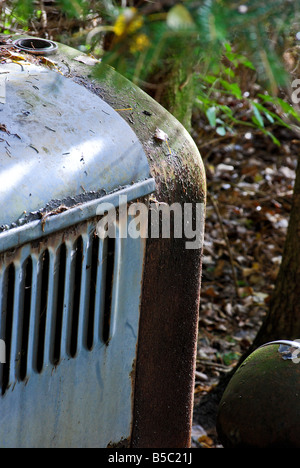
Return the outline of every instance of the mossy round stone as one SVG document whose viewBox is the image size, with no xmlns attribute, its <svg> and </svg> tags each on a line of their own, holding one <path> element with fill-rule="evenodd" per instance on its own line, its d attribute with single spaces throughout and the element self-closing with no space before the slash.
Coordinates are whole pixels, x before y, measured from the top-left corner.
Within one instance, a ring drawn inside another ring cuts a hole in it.
<svg viewBox="0 0 300 468">
<path fill-rule="evenodd" d="M 225 448 L 251 447 L 260 448 L 283 447 L 300 448 L 300 364 L 282 351 L 279 344 L 271 344 L 258 349 L 249 356 L 234 374 L 225 391 L 220 403 L 217 424 L 218 435 Z"/>
</svg>

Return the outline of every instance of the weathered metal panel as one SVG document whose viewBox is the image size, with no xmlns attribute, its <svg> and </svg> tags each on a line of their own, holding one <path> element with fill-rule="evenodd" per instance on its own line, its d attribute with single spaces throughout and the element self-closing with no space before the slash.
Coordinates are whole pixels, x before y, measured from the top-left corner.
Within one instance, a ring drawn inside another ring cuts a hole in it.
<svg viewBox="0 0 300 468">
<path fill-rule="evenodd" d="M 184 448 L 190 446 L 193 408 L 195 359 L 197 344 L 201 275 L 201 260 L 202 250 L 186 250 L 183 239 L 148 239 L 147 244 L 142 296 L 135 394 L 134 421 L 132 440 L 132 448 Z"/>
<path fill-rule="evenodd" d="M 2 64 L 0 67 L 6 78 L 6 103 L 0 105 L 2 131 L 0 142 L 0 225 L 10 225 L 24 217 L 24 211 L 28 213 L 42 208 L 53 199 L 75 198 L 84 193 L 101 191 L 108 193 L 118 188 L 149 178 L 150 171 L 148 162 L 141 144 L 136 135 L 113 108 L 82 86 L 56 72 L 34 65 Z"/>
<path fill-rule="evenodd" d="M 68 354 L 70 347 L 67 337 L 70 324 L 67 312 L 63 316 L 62 323 L 61 358 L 58 366 L 49 365 L 40 373 L 36 372 L 34 364 L 27 385 L 24 380 L 9 388 L 0 402 L 0 421 L 3 414 L 3 422 L 14 416 L 8 427 L 9 437 L 3 440 L 8 444 L 47 446 L 130 445 L 134 447 L 178 448 L 189 447 L 193 404 L 193 389 L 201 276 L 201 249 L 186 250 L 184 239 L 150 239 L 146 246 L 147 259 L 136 251 L 145 249 L 145 243 L 126 239 L 131 248 L 115 250 L 115 261 L 120 262 L 122 274 L 115 278 L 114 284 L 111 320 L 104 336 L 111 336 L 108 347 L 102 337 L 91 351 L 82 346 L 76 358 Z M 132 190 L 138 192 L 128 202 L 155 190 L 157 201 L 164 203 L 205 203 L 206 187 L 203 163 L 194 143 L 186 131 L 172 116 L 138 88 L 108 67 L 103 66 L 100 80 L 90 80 L 92 68 L 75 60 L 79 51 L 60 45 L 54 59 L 59 67 L 80 88 L 80 97 L 90 90 L 89 103 L 96 102 L 106 121 L 107 116 L 98 98 L 103 97 L 114 109 L 132 106 L 133 112 L 120 114 L 138 136 L 143 148 L 141 159 L 141 169 L 136 172 L 135 139 L 124 157 L 114 155 L 105 166 L 108 151 L 99 151 L 105 170 L 100 170 L 95 161 L 98 185 L 94 185 L 93 177 L 88 187 L 84 185 L 86 167 L 78 166 L 78 149 L 69 144 L 57 152 L 56 168 L 60 168 L 61 173 L 55 174 L 56 183 L 60 181 L 64 157 L 70 171 L 76 162 L 80 185 L 98 198 L 110 190 L 135 182 Z M 51 191 L 51 197 L 25 207 L 26 211 L 38 210 L 41 215 L 46 202 L 54 209 L 53 198 L 73 198 L 67 206 L 72 209 L 53 217 L 48 217 L 43 225 L 39 218 L 26 217 L 25 222 L 34 221 L 0 235 L 0 252 L 30 241 L 35 249 L 32 254 L 32 275 L 39 275 L 41 252 L 34 239 L 41 238 L 52 250 L 57 248 L 55 233 L 59 230 L 68 230 L 64 239 L 66 247 L 65 285 L 74 281 L 74 268 L 71 254 L 73 247 L 68 238 L 76 221 L 84 222 L 94 216 L 97 200 L 81 198 L 82 187 L 70 195 L 63 189 L 68 188 L 67 182 L 57 196 Z M 39 147 L 41 133 L 45 139 L 56 136 L 51 121 L 47 120 L 36 139 L 31 139 L 32 131 L 27 141 L 28 161 L 47 161 L 47 146 Z M 77 128 L 80 141 L 86 141 L 87 154 L 92 155 L 95 148 L 89 144 L 106 142 L 106 135 L 90 125 L 91 118 L 84 131 Z M 5 174 L 16 174 L 15 187 L 24 179 L 24 161 L 19 157 L 19 171 L 15 171 L 10 156 L 10 147 L 0 143 L 11 170 Z M 157 126 L 169 135 L 169 145 L 154 138 Z M 36 99 L 44 99 L 30 76 L 34 103 L 26 99 L 33 106 L 38 105 Z M 123 134 L 108 126 L 108 136 L 117 135 L 118 149 L 122 150 Z M 16 271 L 0 275 L 0 285 L 7 288 L 7 275 L 17 283 Z M 101 269 L 96 282 L 96 290 L 103 291 L 106 274 Z M 36 347 L 34 340 L 29 333 L 28 354 L 34 362 Z M 95 315 L 95 330 L 99 329 L 105 320 L 104 313 Z M 95 309 L 103 311 L 103 298 L 101 294 L 95 298 Z M 23 216 L 22 203 L 7 224 Z M 57 278 L 54 259 L 49 255 L 48 262 L 52 269 L 54 283 Z M 21 142 L 10 127 L 9 144 Z M 106 196 L 116 206 L 119 192 Z M 64 78 L 52 73 L 54 83 L 65 83 Z M 116 421 L 114 435 L 107 426 L 108 420 Z M 20 427 L 24 422 L 31 427 L 27 435 Z M 104 251 L 98 250 L 98 264 L 102 265 Z M 29 117 L 30 108 L 24 107 L 23 122 Z M 39 288 L 33 289 L 32 297 L 39 301 Z M 71 295 L 65 292 L 65 304 L 73 303 Z M 82 112 L 85 100 L 81 99 L 76 110 Z M 85 418 L 90 425 L 91 432 L 81 425 Z M 1 402 L 9 402 L 7 410 L 1 411 Z M 44 412 L 49 423 L 42 424 L 40 419 Z M 64 118 L 64 106 L 60 102 L 60 108 L 62 123 Z M 79 315 L 79 327 L 83 330 L 84 318 Z M 81 276 L 83 283 L 88 280 L 89 271 Z M 140 327 L 137 310 L 141 300 Z M 93 109 L 84 109 L 86 115 L 93 115 Z M 123 164 L 129 163 L 123 180 Z M 40 128 L 38 122 L 32 122 L 32 127 Z M 2 299 L 2 309 L 7 301 L 5 295 Z M 52 321 L 48 319 L 46 327 L 51 328 Z M 17 399 L 14 403 L 12 395 L 17 391 Z M 69 102 L 72 113 L 79 117 Z M 33 175 L 31 169 L 27 167 L 27 174 Z M 95 344 L 100 336 L 95 332 Z M 83 234 L 82 249 L 86 246 Z M 87 303 L 82 296 L 81 306 Z M 199 229 L 204 230 L 204 220 Z M 149 179 L 149 172 L 156 180 Z M 138 351 L 132 351 L 138 343 Z M 70 151 L 74 157 L 68 159 Z M 50 73 L 45 69 L 40 73 Z M 30 308 L 36 313 L 32 303 Z"/>
<path fill-rule="evenodd" d="M 2 255 L 0 273 L 1 295 L 2 299 L 0 328 L 1 338 L 9 341 L 8 364 L 1 364 L 0 431 L 0 447 L 103 447 L 130 438 L 132 422 L 133 388 L 132 383 L 138 334 L 141 286 L 144 258 L 145 240 L 128 238 L 115 240 L 111 312 L 107 341 L 104 340 L 103 331 L 105 310 L 104 285 L 106 272 L 105 241 L 99 240 L 99 248 L 97 256 L 97 276 L 91 272 L 92 252 L 96 223 L 95 219 L 35 243 L 25 245 L 16 251 Z M 61 269 L 58 259 L 58 252 L 62 245 L 66 245 L 65 278 L 62 323 L 57 327 L 57 307 L 58 281 Z M 96 285 L 95 292 L 92 346 L 87 347 L 87 328 L 91 322 L 89 315 L 89 299 L 92 273 Z M 14 301 L 12 306 L 4 297 L 8 287 L 4 280 L 9 265 L 14 265 L 15 275 L 9 279 L 14 282 Z M 72 328 L 74 296 L 80 287 L 80 294 L 78 298 L 78 327 Z M 80 283 L 73 280 L 78 277 L 76 255 L 76 243 L 79 237 L 82 239 L 80 257 Z M 48 272 L 46 299 L 42 285 L 46 275 L 42 273 L 46 250 L 48 254 L 47 267 Z M 61 332 L 59 360 L 55 362 L 54 358 L 55 334 Z M 31 291 L 29 316 L 24 306 L 24 296 L 29 283 Z M 28 258 L 32 259 L 31 280 L 25 278 L 25 265 Z M 76 333 L 76 353 L 70 352 L 70 338 Z M 41 314 L 45 314 L 43 331 L 41 325 Z M 37 341 L 44 332 L 42 347 Z M 8 380 L 5 384 L 5 371 L 9 367 Z M 7 320 L 11 320 L 11 328 L 7 331 Z M 128 229 L 120 223 L 117 229 Z M 45 307 L 42 311 L 40 304 L 43 300 Z M 126 224 L 133 220 L 119 220 Z"/>
<path fill-rule="evenodd" d="M 68 228 L 73 225 L 87 220 L 93 217 L 103 215 L 105 211 L 102 207 L 105 207 L 105 204 L 109 204 L 117 208 L 119 202 L 120 196 L 126 197 L 128 203 L 152 193 L 155 192 L 156 187 L 154 179 L 149 179 L 126 188 L 108 195 L 100 199 L 96 199 L 83 204 L 80 203 L 74 207 L 69 209 L 55 216 L 55 210 L 45 209 L 44 214 L 49 216 L 42 220 L 42 211 L 36 216 L 37 220 L 23 224 L 23 226 L 0 233 L 0 253 L 14 248 L 27 242 L 32 242 L 36 239 L 42 238 L 54 233 Z"/>
</svg>

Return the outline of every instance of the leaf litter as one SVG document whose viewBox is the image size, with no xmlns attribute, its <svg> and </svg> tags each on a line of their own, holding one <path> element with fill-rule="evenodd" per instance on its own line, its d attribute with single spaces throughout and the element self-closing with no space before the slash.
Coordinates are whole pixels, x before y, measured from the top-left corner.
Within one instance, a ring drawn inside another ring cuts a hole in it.
<svg viewBox="0 0 300 468">
<path fill-rule="evenodd" d="M 206 169 L 209 196 L 207 206 L 199 328 L 198 350 L 196 366 L 194 399 L 196 408 L 202 397 L 210 392 L 218 383 L 222 375 L 233 368 L 252 342 L 268 310 L 268 305 L 280 264 L 292 200 L 296 162 L 300 143 L 288 129 L 276 129 L 276 135 L 282 143 L 280 148 L 264 135 L 249 132 L 230 135 L 218 135 L 205 123 L 202 115 L 197 115 L 194 123 L 192 135 L 198 146 L 204 161 Z M 61 73 L 57 68 L 56 64 L 47 58 L 20 53 L 15 49 L 10 40 L 5 38 L 5 42 L 0 44 L 0 63 L 14 62 L 21 64 L 28 63 L 43 64 Z M 200 423 L 195 416 L 192 429 L 192 448 L 221 448 L 215 430 L 210 421 Z M 167 135 L 158 128 L 153 137 L 169 145 Z"/>
<path fill-rule="evenodd" d="M 215 387 L 224 373 L 230 372 L 253 341 L 265 317 L 280 265 L 292 201 L 295 173 L 300 142 L 290 130 L 278 127 L 275 134 L 281 142 L 280 148 L 264 135 L 259 133 L 250 137 L 242 132 L 218 139 L 204 121 L 202 116 L 198 115 L 194 122 L 192 135 L 198 146 L 206 167 L 208 194 L 203 263 L 203 270 L 194 399 L 196 409 L 203 397 Z M 195 410 L 192 437 L 192 448 L 222 448 L 211 420 L 199 419 Z M 215 140 L 214 144 L 206 143 Z"/>
</svg>

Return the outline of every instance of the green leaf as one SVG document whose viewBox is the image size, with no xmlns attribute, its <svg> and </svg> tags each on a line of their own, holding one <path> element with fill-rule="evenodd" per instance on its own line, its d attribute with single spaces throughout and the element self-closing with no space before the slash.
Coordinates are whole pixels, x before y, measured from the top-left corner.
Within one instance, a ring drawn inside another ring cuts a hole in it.
<svg viewBox="0 0 300 468">
<path fill-rule="evenodd" d="M 16 2 L 16 8 L 14 13 L 18 16 L 18 20 L 24 21 L 26 22 L 30 16 L 31 16 L 34 11 L 34 4 L 33 0 L 24 0 L 20 1 L 20 0 Z"/>
<path fill-rule="evenodd" d="M 235 67 L 239 66 L 238 65 L 238 61 L 236 57 L 236 54 L 232 53 L 233 52 L 228 52 L 227 54 L 226 52 L 226 56 L 229 61 L 232 62 Z"/>
<path fill-rule="evenodd" d="M 229 106 L 223 105 L 219 105 L 219 107 L 227 116 L 232 117 L 233 117 L 233 111 Z"/>
<path fill-rule="evenodd" d="M 78 18 L 83 14 L 84 10 L 84 0 L 57 0 L 57 2 L 62 8 L 66 14 L 70 17 L 76 17 Z"/>
<path fill-rule="evenodd" d="M 259 127 L 263 128 L 264 126 L 264 121 L 262 116 L 256 103 L 252 102 L 252 107 L 254 114 L 254 118 L 252 118 L 253 122 L 258 124 Z"/>
<path fill-rule="evenodd" d="M 208 120 L 212 128 L 216 126 L 216 107 L 214 106 L 207 109 L 206 114 Z"/>
<path fill-rule="evenodd" d="M 255 68 L 252 62 L 244 55 L 233 52 L 231 48 L 228 48 L 228 44 L 226 45 L 225 43 L 226 52 L 225 54 L 228 60 L 232 62 L 235 67 L 236 67 L 240 64 L 253 70 L 255 70 Z"/>
<path fill-rule="evenodd" d="M 205 75 L 207 76 L 203 77 L 203 80 L 208 83 L 211 84 L 215 83 L 217 79 L 217 77 L 213 75 Z"/>
<path fill-rule="evenodd" d="M 243 56 L 240 56 L 240 63 L 246 67 L 250 68 L 252 70 L 256 70 L 255 66 L 253 64 L 250 60 Z"/>
<path fill-rule="evenodd" d="M 264 112 L 265 117 L 268 119 L 271 124 L 275 123 L 275 120 L 270 112 Z"/>
<path fill-rule="evenodd" d="M 279 140 L 269 131 L 265 131 L 267 132 L 263 132 L 267 135 L 272 139 L 273 143 L 274 143 L 278 146 L 281 146 L 281 144 Z"/>
<path fill-rule="evenodd" d="M 277 100 L 280 106 L 282 107 L 283 111 L 292 116 L 297 120 L 300 121 L 300 116 L 298 112 L 289 104 L 285 101 L 279 98 L 277 98 Z"/>
<path fill-rule="evenodd" d="M 271 96 L 267 94 L 268 95 L 264 95 L 260 94 L 258 95 L 264 102 L 268 102 L 276 106 L 280 106 L 283 111 L 284 112 L 289 115 L 293 116 L 296 120 L 300 121 L 300 116 L 298 112 L 287 102 L 280 98 Z"/>
<path fill-rule="evenodd" d="M 285 123 L 279 117 L 267 108 L 263 106 L 263 105 L 259 103 L 255 103 L 255 105 L 260 112 L 264 114 L 267 119 L 268 119 L 270 123 L 274 124 L 276 119 L 277 121 L 279 118 L 280 123 Z"/>
<path fill-rule="evenodd" d="M 229 366 L 230 366 L 234 363 L 239 360 L 241 355 L 239 353 L 233 352 L 228 352 L 220 355 L 223 361 L 224 365 Z"/>
<path fill-rule="evenodd" d="M 167 16 L 167 24 L 169 28 L 175 30 L 190 29 L 194 28 L 195 24 L 193 19 L 190 13 L 187 9 L 187 8 L 180 4 L 177 4 L 170 10 Z"/>
<path fill-rule="evenodd" d="M 224 73 L 227 74 L 230 78 L 234 78 L 235 77 L 235 73 L 234 72 L 231 68 L 227 67 L 229 68 L 225 68 Z"/>
<path fill-rule="evenodd" d="M 223 127 L 217 127 L 216 132 L 217 134 L 221 136 L 225 136 L 226 134 L 226 129 Z"/>
<path fill-rule="evenodd" d="M 228 81 L 224 80 L 220 80 L 220 82 L 224 88 L 232 94 L 238 99 L 242 99 L 242 92 L 238 84 L 236 83 L 229 83 Z"/>
</svg>

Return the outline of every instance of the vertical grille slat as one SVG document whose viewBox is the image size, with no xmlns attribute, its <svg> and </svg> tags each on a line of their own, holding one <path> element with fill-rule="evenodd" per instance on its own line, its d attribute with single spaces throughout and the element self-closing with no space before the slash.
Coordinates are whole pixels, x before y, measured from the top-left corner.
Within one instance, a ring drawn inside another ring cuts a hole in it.
<svg viewBox="0 0 300 468">
<path fill-rule="evenodd" d="M 115 254 L 116 240 L 113 238 L 106 238 L 105 241 L 104 257 L 105 271 L 105 288 L 104 292 L 105 296 L 104 303 L 104 310 L 102 328 L 102 339 L 104 343 L 108 344 L 111 337 L 112 325 L 112 305 L 113 287 L 115 267 Z"/>
<path fill-rule="evenodd" d="M 61 356 L 61 348 L 62 332 L 63 320 L 64 306 L 65 290 L 66 268 L 66 247 L 63 243 L 59 248 L 57 254 L 57 267 L 58 271 L 57 286 L 57 297 L 56 312 L 54 334 L 53 341 L 53 345 L 52 364 L 56 365 L 60 362 Z"/>
<path fill-rule="evenodd" d="M 97 253 L 97 260 L 95 280 L 96 280 L 96 290 L 94 312 L 94 320 L 90 319 L 94 326 L 93 333 L 93 343 L 96 343 L 100 340 L 102 340 L 102 328 L 104 312 L 104 303 L 105 297 L 103 292 L 105 287 L 105 263 L 104 259 L 105 255 L 105 244 L 104 240 L 99 239 Z"/>
<path fill-rule="evenodd" d="M 4 300 L 5 290 L 4 286 L 5 276 L 5 270 L 4 268 L 0 268 L 0 339 L 4 339 L 4 326 L 3 326 L 5 318 L 5 314 L 3 309 L 4 307 L 4 303 L 3 305 Z"/>
<path fill-rule="evenodd" d="M 40 298 L 40 280 L 38 272 L 39 272 L 39 260 L 37 256 L 32 256 L 32 283 L 31 302 L 30 313 L 29 332 L 28 345 L 27 368 L 27 375 L 29 376 L 35 369 L 35 359 L 37 352 L 37 345 L 38 323 L 38 306 Z"/>
<path fill-rule="evenodd" d="M 47 309 L 48 297 L 49 275 L 50 256 L 48 250 L 45 250 L 40 257 L 40 291 L 38 309 L 38 316 L 37 318 L 38 322 L 37 339 L 36 358 L 35 367 L 38 373 L 41 373 L 43 369 L 44 359 L 44 346 L 45 342 L 46 322 Z"/>
<path fill-rule="evenodd" d="M 100 239 L 96 234 L 96 219 L 76 227 L 68 233 L 62 232 L 40 244 L 26 244 L 4 258 L 0 272 L 0 311 L 1 315 L 0 326 L 1 339 L 6 343 L 7 364 L 0 366 L 0 387 L 3 396 L 12 385 L 18 382 L 26 382 L 34 374 L 41 374 L 50 366 L 58 366 L 61 361 L 70 358 L 75 359 L 81 352 L 94 350 L 95 345 L 108 345 L 114 334 L 118 305 L 119 277 L 122 243 L 119 238 Z"/>
<path fill-rule="evenodd" d="M 69 331 L 71 318 L 70 317 L 70 311 L 72 304 L 72 292 L 74 285 L 74 270 L 73 265 L 74 261 L 73 248 L 73 243 L 70 241 L 66 241 L 65 245 L 66 253 L 65 275 L 64 282 L 64 294 L 63 307 L 62 326 L 61 349 L 61 358 L 65 358 L 68 356 L 69 342 Z"/>
<path fill-rule="evenodd" d="M 100 274 L 101 273 L 97 271 L 101 269 L 97 266 L 102 264 L 98 256 L 101 255 L 100 248 L 100 242 L 99 237 L 92 234 L 90 244 L 90 283 L 89 294 L 90 292 L 88 311 L 87 323 L 86 338 L 85 345 L 88 350 L 92 350 L 95 340 L 94 335 L 96 326 L 95 323 L 96 317 L 100 314 L 96 314 L 96 310 L 100 310 L 97 300 L 97 295 L 100 296 L 100 289 L 97 285 L 97 279 Z"/>
<path fill-rule="evenodd" d="M 5 286 L 4 287 L 5 280 L 5 272 L 4 268 L 1 268 L 0 271 L 0 339 L 5 340 L 5 315 L 4 306 Z M 1 385 L 1 381 L 2 367 L 0 363 L 0 365 L 0 387 Z"/>
<path fill-rule="evenodd" d="M 91 278 L 91 268 L 92 246 L 90 242 L 90 237 L 87 233 L 83 238 L 83 256 L 81 278 L 81 286 L 80 305 L 79 310 L 78 333 L 78 342 L 77 349 L 78 353 L 83 347 L 86 347 L 87 339 L 88 327 L 89 305 L 90 300 Z"/>
<path fill-rule="evenodd" d="M 56 251 L 51 249 L 49 252 L 49 267 L 48 290 L 48 297 L 46 309 L 45 337 L 44 348 L 44 357 L 43 368 L 49 365 L 53 359 L 54 349 L 54 335 L 56 314 L 57 292 L 57 283 L 58 275 Z"/>
<path fill-rule="evenodd" d="M 111 280 L 111 287 L 112 291 L 111 296 L 111 308 L 110 329 L 110 339 L 114 336 L 116 328 L 116 322 L 118 314 L 119 302 L 120 277 L 120 275 L 122 258 L 123 240 L 117 236 L 115 241 L 114 248 L 113 267 L 114 271 Z"/>
<path fill-rule="evenodd" d="M 70 326 L 68 332 L 68 355 L 73 358 L 75 357 L 77 352 L 79 319 L 81 290 L 82 267 L 84 259 L 83 252 L 83 240 L 81 236 L 77 240 L 74 245 L 73 275 L 74 280 L 71 291 L 72 302 L 69 304 L 71 305 L 69 313 L 70 315 Z"/>
<path fill-rule="evenodd" d="M 15 268 L 14 264 L 10 264 L 5 270 L 3 287 L 2 292 L 3 296 L 2 301 L 1 334 L 6 344 L 6 364 L 2 366 L 1 381 L 1 391 L 2 395 L 4 395 L 9 385 L 11 350 L 12 326 L 13 319 L 14 299 L 15 277 Z"/>
<path fill-rule="evenodd" d="M 25 380 L 27 376 L 27 360 L 29 339 L 30 319 L 31 306 L 32 290 L 32 279 L 33 269 L 32 260 L 30 256 L 26 261 L 23 266 L 24 282 L 24 297 L 23 304 L 19 304 L 22 306 L 22 332 L 20 337 L 21 341 L 20 352 L 20 360 L 19 377 L 21 381 Z"/>
<path fill-rule="evenodd" d="M 5 343 L 5 326 L 6 318 L 5 303 L 4 305 L 5 299 L 5 272 L 4 268 L 1 268 L 0 273 L 0 339 L 4 340 Z M 0 391 L 2 394 L 3 388 L 3 381 L 4 363 L 0 364 Z"/>
<path fill-rule="evenodd" d="M 22 264 L 17 264 L 15 271 L 14 305 L 13 312 L 12 328 L 11 347 L 11 355 L 10 364 L 9 379 L 8 386 L 20 378 L 20 372 L 21 350 L 21 343 L 23 320 L 23 308 L 25 288 L 25 274 L 24 269 Z"/>
</svg>

